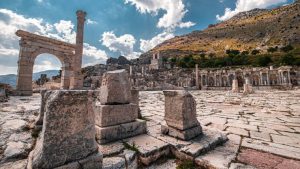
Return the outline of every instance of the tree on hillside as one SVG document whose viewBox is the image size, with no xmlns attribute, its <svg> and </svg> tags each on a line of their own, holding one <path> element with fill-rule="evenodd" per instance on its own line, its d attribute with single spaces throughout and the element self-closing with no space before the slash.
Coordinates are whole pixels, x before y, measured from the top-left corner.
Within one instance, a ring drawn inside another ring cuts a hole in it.
<svg viewBox="0 0 300 169">
<path fill-rule="evenodd" d="M 255 49 L 253 50 L 252 50 L 251 54 L 254 55 L 256 55 L 260 53 L 260 51 Z"/>
<path fill-rule="evenodd" d="M 270 53 L 273 53 L 277 51 L 278 49 L 277 45 L 276 47 L 269 47 L 267 51 Z"/>
<path fill-rule="evenodd" d="M 264 55 L 257 58 L 257 64 L 260 66 L 264 67 L 269 65 L 272 61 L 271 57 L 268 55 Z"/>
<path fill-rule="evenodd" d="M 288 52 L 294 49 L 295 48 L 291 45 L 288 45 L 283 47 L 282 46 L 281 51 L 288 53 L 286 52 Z"/>
</svg>

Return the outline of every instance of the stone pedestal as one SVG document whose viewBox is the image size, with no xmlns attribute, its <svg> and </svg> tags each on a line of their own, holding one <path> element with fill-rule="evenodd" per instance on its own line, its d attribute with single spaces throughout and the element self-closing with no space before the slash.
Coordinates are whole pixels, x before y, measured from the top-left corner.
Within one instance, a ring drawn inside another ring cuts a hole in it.
<svg viewBox="0 0 300 169">
<path fill-rule="evenodd" d="M 238 93 L 239 92 L 238 81 L 239 80 L 235 79 L 232 81 L 232 92 L 234 93 Z"/>
<path fill-rule="evenodd" d="M 168 135 L 184 140 L 189 140 L 201 134 L 202 134 L 202 129 L 196 117 L 196 103 L 192 95 L 188 92 L 184 90 L 180 91 L 164 91 L 165 99 L 165 118 L 164 116 L 165 123 L 162 124 L 161 128 L 161 132 L 164 134 Z"/>
<path fill-rule="evenodd" d="M 130 84 L 128 75 L 125 70 L 119 70 L 115 71 L 111 71 L 104 74 L 102 80 L 102 85 L 100 89 L 100 94 L 99 98 L 100 102 L 96 103 L 94 108 L 95 112 L 96 139 L 99 144 L 103 144 L 119 140 L 137 135 L 146 133 L 146 122 L 142 120 L 138 120 L 138 116 L 139 106 L 135 103 L 138 103 L 138 93 L 130 90 Z M 134 95 L 132 95 L 132 91 Z"/>
<path fill-rule="evenodd" d="M 33 150 L 29 159 L 30 168 L 36 169 L 45 168 L 45 169 L 52 168 L 84 168 L 91 169 L 102 168 L 102 156 L 100 152 L 98 152 L 98 147 L 95 138 L 95 130 L 94 113 L 92 107 L 91 93 L 88 91 L 69 91 L 62 90 L 58 91 L 49 91 L 45 93 L 47 100 L 45 100 L 44 115 L 42 132 L 37 142 L 34 150 Z"/>
</svg>

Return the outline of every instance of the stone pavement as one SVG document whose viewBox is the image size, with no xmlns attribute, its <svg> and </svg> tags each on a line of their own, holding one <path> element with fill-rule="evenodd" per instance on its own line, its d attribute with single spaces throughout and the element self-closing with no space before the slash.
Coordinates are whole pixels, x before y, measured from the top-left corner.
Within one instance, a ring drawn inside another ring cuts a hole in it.
<svg viewBox="0 0 300 169">
<path fill-rule="evenodd" d="M 242 93 L 234 93 L 222 91 L 191 91 L 195 98 L 197 103 L 197 117 L 203 127 L 205 126 L 226 132 L 230 141 L 226 143 L 223 147 L 219 147 L 208 154 L 197 158 L 195 162 L 203 166 L 210 162 L 212 166 L 206 167 L 229 168 L 237 168 L 241 165 L 236 158 L 241 148 L 248 148 L 277 155 L 287 159 L 294 159 L 299 168 L 300 152 L 300 90 L 293 90 L 291 91 L 256 91 L 256 93 L 244 96 Z M 164 94 L 160 91 L 147 92 L 140 92 L 140 106 L 143 117 L 147 120 L 148 126 L 148 130 L 152 130 L 150 126 L 157 126 L 163 120 L 164 114 Z"/>
<path fill-rule="evenodd" d="M 241 168 L 269 168 L 271 167 L 280 169 L 293 168 L 300 168 L 300 164 L 299 160 L 300 156 L 300 90 L 294 90 L 292 91 L 256 91 L 256 93 L 245 96 L 240 93 L 232 93 L 221 91 L 190 91 L 195 97 L 197 105 L 197 117 L 203 127 L 205 134 L 207 129 L 221 130 L 228 134 L 229 141 L 206 154 L 201 154 L 194 161 L 201 166 L 216 168 L 228 168 L 232 169 Z M 205 144 L 200 144 L 196 142 L 192 144 L 169 137 L 160 136 L 160 124 L 163 120 L 164 116 L 164 96 L 162 91 L 142 91 L 140 94 L 140 107 L 143 119 L 147 121 L 148 134 L 118 142 L 99 146 L 99 150 L 103 153 L 104 158 L 103 162 L 104 168 L 109 168 L 112 166 L 116 168 L 136 168 L 137 162 L 137 156 L 135 151 L 145 155 L 144 162 L 155 159 L 160 155 L 168 151 L 172 151 L 179 156 L 183 154 L 180 152 L 198 153 L 205 150 Z M 30 131 L 33 120 L 37 117 L 40 104 L 40 95 L 35 95 L 31 97 L 10 97 L 9 103 L 0 103 L 0 147 L 0 169 L 8 168 L 12 169 L 17 168 L 24 168 L 27 162 L 26 158 L 31 149 L 34 138 L 30 136 Z M 166 163 L 154 163 L 147 168 L 157 168 L 172 169 L 176 168 L 176 164 L 173 159 L 169 159 Z M 174 151 L 174 149 L 167 148 L 165 142 L 168 142 L 181 151 Z M 202 149 L 194 150 L 200 145 L 204 145 Z M 147 139 L 154 138 L 155 142 Z M 159 153 L 154 150 L 161 150 Z"/>
</svg>

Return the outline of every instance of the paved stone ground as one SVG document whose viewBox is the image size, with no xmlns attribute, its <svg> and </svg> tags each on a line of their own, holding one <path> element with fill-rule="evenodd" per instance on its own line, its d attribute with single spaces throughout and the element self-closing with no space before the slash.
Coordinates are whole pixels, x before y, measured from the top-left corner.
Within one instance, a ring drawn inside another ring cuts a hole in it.
<svg viewBox="0 0 300 169">
<path fill-rule="evenodd" d="M 5 103 L 0 103 L 0 168 L 24 168 L 27 163 L 26 159 L 34 143 L 34 139 L 31 134 L 31 130 L 33 126 L 33 123 L 38 114 L 38 110 L 40 106 L 40 94 L 36 94 L 31 97 L 10 97 L 9 101 Z M 10 161 L 14 161 L 10 163 Z"/>
<path fill-rule="evenodd" d="M 286 159 L 294 159 L 285 162 L 295 163 L 300 169 L 299 159 L 300 161 L 300 90 L 294 90 L 290 91 L 257 91 L 253 94 L 245 96 L 238 94 L 222 91 L 191 91 L 195 98 L 197 103 L 197 117 L 201 124 L 210 128 L 221 130 L 227 133 L 230 141 L 222 147 L 217 148 L 212 152 L 202 157 L 197 158 L 196 161 L 200 163 L 211 162 L 215 167 L 226 168 L 231 164 L 231 168 L 236 168 L 240 166 L 237 156 L 242 148 L 248 148 L 274 154 L 282 157 Z M 163 120 L 164 112 L 164 97 L 162 92 L 158 91 L 152 92 L 140 92 L 140 107 L 144 118 L 148 120 L 149 127 L 157 125 Z M 250 156 L 257 151 L 253 151 L 248 154 Z M 258 169 L 263 167 L 256 166 Z M 240 161 L 244 163 L 245 161 Z"/>
<path fill-rule="evenodd" d="M 300 90 L 294 90 L 292 91 L 256 91 L 256 93 L 247 96 L 221 91 L 190 91 L 195 97 L 197 104 L 197 115 L 201 125 L 213 129 L 221 130 L 228 134 L 229 141 L 222 146 L 218 147 L 206 154 L 198 156 L 194 161 L 198 164 L 205 167 L 226 168 L 234 169 L 239 168 L 280 168 L 284 169 L 289 168 L 300 168 Z M 33 120 L 37 115 L 37 110 L 40 105 L 40 95 L 35 95 L 32 97 L 11 97 L 9 103 L 0 103 L 0 169 L 7 168 L 24 168 L 27 162 L 26 157 L 31 148 L 33 143 L 33 139 L 30 134 L 30 130 Z M 188 143 L 173 139 L 165 138 L 158 135 L 160 127 L 164 114 L 164 98 L 163 93 L 159 91 L 151 92 L 140 92 L 140 106 L 143 117 L 147 120 L 148 135 L 128 139 L 128 144 L 133 139 L 137 145 L 140 140 L 147 140 L 149 136 L 160 137 L 159 139 L 165 141 L 165 139 L 175 146 L 178 145 L 188 145 L 184 151 L 193 151 L 193 144 Z M 111 163 L 116 165 L 125 166 L 125 163 L 136 161 L 136 157 L 134 152 L 129 150 L 124 150 L 124 146 L 122 142 L 100 147 L 104 155 L 108 155 L 104 162 L 109 165 Z M 155 155 L 153 151 L 159 147 L 163 151 L 166 143 L 155 144 L 150 140 L 145 142 L 144 148 L 146 153 L 151 152 Z M 175 159 L 170 159 L 165 163 L 152 165 L 147 168 L 158 168 L 171 169 L 176 167 Z M 123 154 L 122 158 L 114 157 L 110 157 L 109 154 L 119 154 Z"/>
</svg>

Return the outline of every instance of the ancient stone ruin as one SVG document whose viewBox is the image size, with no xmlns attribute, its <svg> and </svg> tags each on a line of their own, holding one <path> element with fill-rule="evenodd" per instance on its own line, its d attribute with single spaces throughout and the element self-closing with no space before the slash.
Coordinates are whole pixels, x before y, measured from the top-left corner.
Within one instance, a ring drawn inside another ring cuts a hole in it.
<svg viewBox="0 0 300 169">
<path fill-rule="evenodd" d="M 196 103 L 193 97 L 188 91 L 183 90 L 181 91 L 164 91 L 165 99 L 165 115 L 164 119 L 166 122 L 166 124 L 162 124 L 161 128 L 161 132 L 164 134 L 170 135 L 170 136 L 184 140 L 189 140 L 201 134 L 202 134 L 202 128 L 196 117 Z"/>
<path fill-rule="evenodd" d="M 115 71 L 110 71 L 105 73 L 102 79 L 102 85 L 100 89 L 99 101 L 96 104 L 94 109 L 95 111 L 96 137 L 98 143 L 102 144 L 126 138 L 145 133 L 146 131 L 146 122 L 138 119 L 138 115 L 139 107 L 136 103 L 136 99 L 132 99 L 131 89 L 128 75 L 125 70 L 119 70 Z"/>
<path fill-rule="evenodd" d="M 230 90 L 234 93 L 238 93 L 239 91 L 238 80 L 237 79 L 233 79 L 232 84 L 232 90 Z"/>
<path fill-rule="evenodd" d="M 83 85 L 83 81 L 81 73 L 82 56 L 83 48 L 83 38 L 84 24 L 86 13 L 83 11 L 77 11 L 77 28 L 76 43 L 75 45 L 46 37 L 30 33 L 19 29 L 16 33 L 17 36 L 21 37 L 20 43 L 20 48 L 18 64 L 18 70 L 16 92 L 17 95 L 32 95 L 32 78 L 34 62 L 38 55 L 46 53 L 51 54 L 55 56 L 59 59 L 62 65 L 61 89 L 81 89 Z"/>
<path fill-rule="evenodd" d="M 57 167 L 78 169 L 83 168 L 101 168 L 102 162 L 102 156 L 100 152 L 98 152 L 98 147 L 95 138 L 95 129 L 94 114 L 92 106 L 92 92 L 86 91 L 76 91 L 68 90 L 70 91 L 61 90 L 59 91 L 49 91 L 45 93 L 45 102 L 43 124 L 42 131 L 34 149 L 31 153 L 28 166 L 30 168 L 36 169 L 45 168 L 53 168 Z"/>
<path fill-rule="evenodd" d="M 246 78 L 245 81 L 245 83 L 243 87 L 244 88 L 243 93 L 244 94 L 250 94 L 254 92 L 251 83 L 250 85 L 250 81 L 249 78 Z"/>
</svg>

